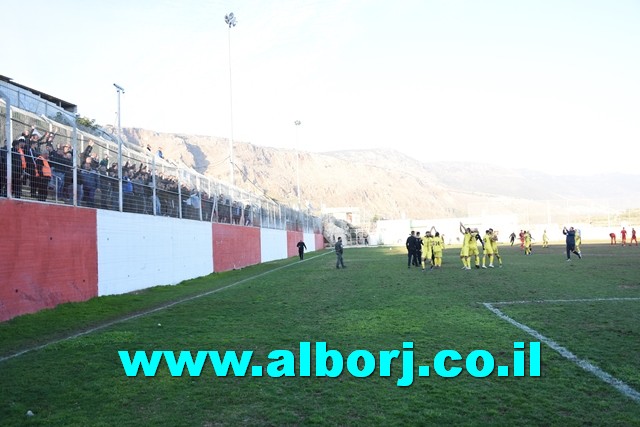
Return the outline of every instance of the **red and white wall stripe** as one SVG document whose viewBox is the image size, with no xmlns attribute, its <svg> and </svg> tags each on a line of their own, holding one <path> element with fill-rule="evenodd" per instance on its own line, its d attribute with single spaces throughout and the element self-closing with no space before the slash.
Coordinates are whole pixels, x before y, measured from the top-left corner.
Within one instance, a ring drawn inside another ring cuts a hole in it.
<svg viewBox="0 0 640 427">
<path fill-rule="evenodd" d="M 296 243 L 303 238 L 309 252 L 324 248 L 322 234 L 306 233 L 186 220 L 0 199 L 0 322 L 23 314 L 31 313 L 67 302 L 84 301 L 96 296 L 120 294 L 160 285 L 172 285 L 188 279 L 297 255 Z"/>
</svg>

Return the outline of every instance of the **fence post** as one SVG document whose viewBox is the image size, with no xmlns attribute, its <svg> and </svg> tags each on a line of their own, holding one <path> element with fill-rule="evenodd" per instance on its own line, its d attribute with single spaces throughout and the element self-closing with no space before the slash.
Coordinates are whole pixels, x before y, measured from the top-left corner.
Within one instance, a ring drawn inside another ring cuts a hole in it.
<svg viewBox="0 0 640 427">
<path fill-rule="evenodd" d="M 11 146 L 13 138 L 12 134 L 11 117 L 11 99 L 0 90 L 0 98 L 4 99 L 6 104 L 5 117 L 5 132 L 6 164 L 6 174 L 7 196 L 10 200 L 12 197 L 12 173 L 11 169 L 12 163 L 11 159 L 12 155 Z"/>
</svg>

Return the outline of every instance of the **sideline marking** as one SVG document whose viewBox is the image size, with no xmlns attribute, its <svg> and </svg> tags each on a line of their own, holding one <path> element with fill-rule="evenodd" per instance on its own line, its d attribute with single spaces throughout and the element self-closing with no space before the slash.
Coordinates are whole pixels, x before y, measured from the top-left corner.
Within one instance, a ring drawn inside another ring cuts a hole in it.
<svg viewBox="0 0 640 427">
<path fill-rule="evenodd" d="M 614 297 L 610 298 L 600 298 L 578 299 L 568 299 L 546 300 L 531 300 L 509 301 L 495 302 L 483 303 L 481 304 L 500 305 L 523 304 L 531 304 L 554 303 L 562 303 L 585 302 L 595 302 L 618 301 L 640 301 L 640 297 Z"/>
<path fill-rule="evenodd" d="M 617 389 L 622 394 L 635 401 L 640 403 L 640 393 L 622 381 L 614 377 L 591 363 L 579 358 L 566 348 L 560 345 L 553 340 L 546 337 L 532 328 L 513 319 L 494 306 L 499 305 L 535 303 L 589 302 L 614 301 L 633 301 L 640 300 L 640 298 L 598 298 L 594 299 L 554 300 L 526 301 L 498 302 L 499 303 L 482 303 L 485 307 L 502 319 L 522 330 L 553 349 L 562 356 L 574 363 L 586 371 L 596 376 L 601 380 Z"/>
<path fill-rule="evenodd" d="M 189 297 L 174 301 L 158 307 L 133 315 L 123 317 L 97 326 L 90 329 L 36 346 L 0 358 L 0 363 L 16 358 L 30 352 L 40 350 L 52 345 L 84 336 L 120 323 L 146 316 L 175 306 L 187 302 L 225 290 L 277 271 L 286 268 L 297 265 L 301 262 L 306 262 L 309 258 L 295 261 L 290 264 L 284 265 L 256 275 L 245 278 L 241 280 L 222 287 Z M 324 256 L 333 252 L 329 251 L 310 258 L 313 259 Z"/>
</svg>

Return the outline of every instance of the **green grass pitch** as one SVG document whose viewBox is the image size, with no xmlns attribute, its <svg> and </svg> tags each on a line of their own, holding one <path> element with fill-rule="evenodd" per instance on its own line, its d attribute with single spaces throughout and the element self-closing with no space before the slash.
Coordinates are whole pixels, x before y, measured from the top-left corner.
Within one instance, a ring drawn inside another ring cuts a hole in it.
<svg viewBox="0 0 640 427">
<path fill-rule="evenodd" d="M 0 324 L 0 425 L 108 426 L 115 425 L 445 425 L 640 425 L 640 402 L 542 343 L 540 377 L 499 377 L 496 371 L 481 379 L 464 372 L 453 378 L 416 376 L 408 388 L 396 385 L 404 370 L 402 357 L 394 361 L 389 376 L 380 376 L 378 368 L 370 375 L 359 379 L 345 370 L 335 378 L 314 376 L 314 362 L 309 377 L 232 376 L 218 377 L 208 364 L 199 376 L 173 376 L 163 363 L 155 376 L 126 376 L 117 351 L 189 350 L 254 351 L 252 363 L 267 365 L 269 352 L 282 348 L 298 356 L 300 342 L 323 342 L 346 357 L 361 348 L 376 356 L 383 350 L 403 350 L 403 342 L 413 342 L 414 365 L 432 365 L 439 350 L 454 349 L 464 357 L 477 348 L 491 352 L 497 365 L 513 365 L 514 343 L 537 341 L 534 337 L 489 310 L 483 303 L 492 303 L 504 315 L 538 333 L 626 385 L 633 392 L 640 391 L 640 248 L 583 244 L 584 259 L 565 262 L 564 246 L 534 247 L 532 256 L 524 256 L 518 247 L 500 246 L 504 268 L 462 270 L 457 248 L 445 249 L 443 268 L 427 272 L 408 267 L 404 248 L 374 247 L 345 249 L 346 269 L 335 269 L 335 255 L 328 251 L 309 253 L 301 263 L 297 257 L 138 292 L 64 305 Z M 449 361 L 447 367 L 464 366 L 464 361 Z"/>
</svg>

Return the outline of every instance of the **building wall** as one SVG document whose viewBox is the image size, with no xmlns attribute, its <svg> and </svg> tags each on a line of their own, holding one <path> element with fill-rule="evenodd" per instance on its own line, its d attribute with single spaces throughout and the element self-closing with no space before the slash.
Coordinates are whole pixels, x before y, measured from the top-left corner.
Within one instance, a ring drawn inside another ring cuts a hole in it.
<svg viewBox="0 0 640 427">
<path fill-rule="evenodd" d="M 67 302 L 85 301 L 96 296 L 120 294 L 155 286 L 176 284 L 185 280 L 269 261 L 287 258 L 303 234 L 284 230 L 266 229 L 115 212 L 14 200 L 0 199 L 0 311 L 0 322 L 24 314 L 31 313 Z M 309 251 L 322 248 L 322 235 L 310 233 L 303 235 Z"/>
<path fill-rule="evenodd" d="M 0 322 L 21 314 L 33 312 L 46 308 L 51 308 L 61 303 L 86 300 L 98 294 L 98 274 L 96 225 L 96 211 L 92 210 L 0 199 L 0 229 L 2 233 L 0 240 Z"/>
<path fill-rule="evenodd" d="M 285 230 L 265 229 L 260 229 L 261 259 L 262 262 L 266 262 L 286 258 L 288 257 L 288 248 L 287 233 Z"/>
<path fill-rule="evenodd" d="M 259 228 L 227 224 L 213 223 L 213 239 L 214 271 L 219 272 L 242 268 L 248 266 L 257 264 L 261 262 L 261 234 Z"/>
<path fill-rule="evenodd" d="M 212 244 L 212 227 L 211 223 L 185 220 L 177 221 L 171 218 L 106 211 L 97 211 L 98 268 L 99 276 L 98 295 L 120 294 L 159 285 L 176 284 L 184 280 L 209 274 L 213 271 L 214 260 Z"/>
<path fill-rule="evenodd" d="M 297 245 L 303 238 L 303 232 L 287 231 L 287 257 L 298 256 L 298 250 Z M 308 247 L 305 242 L 306 247 Z"/>
</svg>

